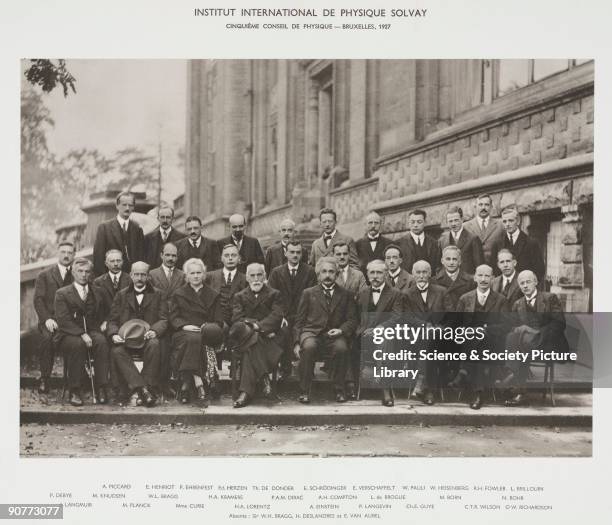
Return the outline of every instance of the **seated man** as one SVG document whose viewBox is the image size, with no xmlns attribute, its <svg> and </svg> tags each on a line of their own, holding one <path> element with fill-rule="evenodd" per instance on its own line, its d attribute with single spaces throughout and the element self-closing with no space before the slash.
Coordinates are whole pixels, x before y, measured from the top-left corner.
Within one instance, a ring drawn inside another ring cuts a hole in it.
<svg viewBox="0 0 612 525">
<path fill-rule="evenodd" d="M 240 393 L 234 404 L 234 408 L 245 407 L 254 396 L 257 383 L 262 379 L 264 396 L 269 397 L 271 392 L 268 374 L 277 366 L 283 351 L 278 336 L 285 309 L 279 291 L 269 287 L 265 282 L 266 278 L 264 265 L 257 263 L 251 263 L 247 268 L 246 279 L 248 283 L 248 287 L 236 294 L 233 298 L 232 326 L 229 337 L 228 345 L 233 350 L 241 353 Z M 243 344 L 234 345 L 237 335 L 245 332 L 245 325 L 250 328 L 247 332 L 253 332 L 257 336 L 249 336 L 247 343 L 242 337 Z"/>
<path fill-rule="evenodd" d="M 315 263 L 319 284 L 304 291 L 298 309 L 294 331 L 294 353 L 299 360 L 300 394 L 299 399 L 300 403 L 309 403 L 315 360 L 318 351 L 323 350 L 331 356 L 335 389 L 335 398 L 337 402 L 345 402 L 344 382 L 347 366 L 347 352 L 357 324 L 356 305 L 351 293 L 336 284 L 338 269 L 337 261 L 332 257 L 323 256 Z"/>
<path fill-rule="evenodd" d="M 216 356 L 213 348 L 223 341 L 223 315 L 218 292 L 204 284 L 206 273 L 206 267 L 201 259 L 191 258 L 186 261 L 183 267 L 187 282 L 175 291 L 169 299 L 169 323 L 176 331 L 173 336 L 173 344 L 176 354 L 176 365 L 182 384 L 179 394 L 181 403 L 189 403 L 189 390 L 192 382 L 196 389 L 198 402 L 204 406 L 208 406 L 208 396 L 204 383 L 205 379 L 209 386 L 216 378 Z"/>
<path fill-rule="evenodd" d="M 154 406 L 156 398 L 151 389 L 159 387 L 159 372 L 161 356 L 160 340 L 167 328 L 167 303 L 161 292 L 148 283 L 149 265 L 143 262 L 135 262 L 132 266 L 130 275 L 132 283 L 126 288 L 117 293 L 113 302 L 108 324 L 108 334 L 113 344 L 111 355 L 113 370 L 113 381 L 115 388 L 119 387 L 119 380 L 125 381 L 130 391 L 137 394 L 144 405 L 148 407 Z M 143 320 L 149 328 L 144 334 L 144 339 L 133 345 L 124 338 L 125 324 L 133 320 Z M 128 349 L 128 347 L 142 349 L 143 367 L 140 373 L 137 368 Z"/>
<path fill-rule="evenodd" d="M 98 403 L 105 404 L 108 399 L 107 388 L 109 372 L 109 351 L 106 339 L 99 330 L 103 320 L 101 299 L 94 289 L 89 283 L 93 267 L 92 262 L 84 258 L 76 258 L 73 263 L 73 283 L 57 290 L 54 304 L 56 319 L 58 326 L 56 340 L 64 357 L 68 374 L 67 380 L 70 393 L 70 405 L 83 406 L 80 390 L 82 373 L 90 350 L 93 354 L 93 369 L 89 371 L 94 374 L 96 390 Z"/>
</svg>

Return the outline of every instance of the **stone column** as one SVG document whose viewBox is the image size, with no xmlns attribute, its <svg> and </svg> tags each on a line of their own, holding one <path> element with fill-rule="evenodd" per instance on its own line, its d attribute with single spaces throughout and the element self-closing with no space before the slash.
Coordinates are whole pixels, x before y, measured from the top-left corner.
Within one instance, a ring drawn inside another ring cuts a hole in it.
<svg viewBox="0 0 612 525">
<path fill-rule="evenodd" d="M 350 128 L 350 157 L 349 174 L 351 181 L 359 180 L 364 178 L 366 173 L 366 131 L 367 87 L 367 64 L 366 60 L 353 60 L 350 66 L 351 95 Z"/>
<path fill-rule="evenodd" d="M 559 283 L 566 300 L 565 310 L 573 312 L 588 312 L 588 296 L 589 290 L 585 290 L 582 235 L 582 218 L 577 204 L 570 204 L 562 207 L 563 216 L 562 220 L 563 226 L 562 233 L 561 262 Z"/>
</svg>

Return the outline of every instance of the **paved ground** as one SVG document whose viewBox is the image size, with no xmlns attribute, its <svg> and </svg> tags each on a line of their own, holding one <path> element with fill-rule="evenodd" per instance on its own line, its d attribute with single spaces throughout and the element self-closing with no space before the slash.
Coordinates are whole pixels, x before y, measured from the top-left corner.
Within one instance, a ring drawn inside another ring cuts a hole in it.
<svg viewBox="0 0 612 525">
<path fill-rule="evenodd" d="M 56 456 L 73 457 L 132 456 L 215 456 L 225 455 L 242 456 L 250 455 L 265 456 L 410 456 L 440 457 L 522 456 L 533 457 L 546 456 L 561 457 L 589 456 L 593 453 L 590 428 L 505 427 L 439 426 L 432 427 L 379 425 L 360 426 L 332 425 L 315 426 L 227 425 L 204 426 L 166 425 L 112 425 L 92 424 L 51 426 L 47 425 L 27 424 L 21 426 L 21 440 L 20 453 L 24 457 Z"/>
</svg>

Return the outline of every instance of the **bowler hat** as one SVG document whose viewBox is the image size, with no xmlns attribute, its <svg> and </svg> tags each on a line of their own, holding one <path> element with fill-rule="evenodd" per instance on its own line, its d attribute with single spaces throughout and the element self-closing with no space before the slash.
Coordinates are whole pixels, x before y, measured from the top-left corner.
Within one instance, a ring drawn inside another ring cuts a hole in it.
<svg viewBox="0 0 612 525">
<path fill-rule="evenodd" d="M 139 319 L 132 319 L 124 323 L 119 329 L 118 334 L 125 342 L 124 344 L 129 348 L 140 349 L 144 347 L 145 343 L 144 334 L 150 329 L 150 325 L 146 321 Z"/>
<path fill-rule="evenodd" d="M 257 341 L 258 335 L 256 331 L 247 323 L 240 321 L 233 324 L 229 330 L 228 341 L 228 346 L 231 348 L 244 349 L 248 348 Z"/>
<path fill-rule="evenodd" d="M 209 346 L 217 346 L 223 342 L 223 330 L 215 323 L 204 323 L 201 327 L 201 338 L 203 343 Z"/>
</svg>

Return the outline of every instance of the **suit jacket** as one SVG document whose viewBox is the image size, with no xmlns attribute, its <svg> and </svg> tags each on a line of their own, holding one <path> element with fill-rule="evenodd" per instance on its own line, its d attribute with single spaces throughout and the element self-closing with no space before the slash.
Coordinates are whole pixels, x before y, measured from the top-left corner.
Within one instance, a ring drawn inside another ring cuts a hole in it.
<svg viewBox="0 0 612 525">
<path fill-rule="evenodd" d="M 127 233 L 123 231 L 116 217 L 101 223 L 98 227 L 95 239 L 93 251 L 94 274 L 101 275 L 108 270 L 105 265 L 105 260 L 106 252 L 111 249 L 116 249 L 122 252 L 123 256 L 123 271 L 129 273 L 133 262 L 143 261 L 145 257 L 143 229 L 134 220 L 129 219 Z"/>
<path fill-rule="evenodd" d="M 149 283 L 145 287 L 142 301 L 139 306 L 134 291 L 133 283 L 121 290 L 115 295 L 108 324 L 107 335 L 110 337 L 117 334 L 121 326 L 128 321 L 132 319 L 140 319 L 146 321 L 150 326 L 151 330 L 155 331 L 158 337 L 162 337 L 165 333 L 168 327 L 168 313 L 167 302 L 161 291 L 156 289 Z"/>
<path fill-rule="evenodd" d="M 343 234 L 336 230 L 336 232 L 329 243 L 329 245 L 326 249 L 323 235 L 313 241 L 309 257 L 309 263 L 313 268 L 316 267 L 316 263 L 321 257 L 328 256 L 333 256 L 332 248 L 334 243 L 339 241 L 343 241 L 347 243 L 349 247 L 349 265 L 359 269 L 359 259 L 358 259 L 354 240 L 349 236 Z"/>
<path fill-rule="evenodd" d="M 66 335 L 80 336 L 85 333 L 96 332 L 100 332 L 100 326 L 103 321 L 101 300 L 96 288 L 90 285 L 88 295 L 85 303 L 81 298 L 74 285 L 74 283 L 57 290 L 54 303 L 55 313 L 55 318 L 58 324 L 58 330 L 54 336 L 55 341 L 59 341 Z"/>
<path fill-rule="evenodd" d="M 219 293 L 205 284 L 197 293 L 189 284 L 185 283 L 183 286 L 179 287 L 169 299 L 169 322 L 173 329 L 178 330 L 187 325 L 191 325 L 200 326 L 207 322 L 215 322 L 222 328 L 224 323 L 223 313 L 219 299 Z"/>
<path fill-rule="evenodd" d="M 319 336 L 334 328 L 341 329 L 344 335 L 350 342 L 358 323 L 356 303 L 351 293 L 336 284 L 330 305 L 328 306 L 321 284 L 304 290 L 298 308 L 294 330 L 294 342 L 301 344 L 306 338 Z"/>
<path fill-rule="evenodd" d="M 120 290 L 130 285 L 132 281 L 128 274 L 122 271 L 119 278 L 117 289 L 115 289 L 108 271 L 102 275 L 93 280 L 93 285 L 98 289 L 102 305 L 102 312 L 103 320 L 108 321 L 111 311 L 111 309 L 116 293 Z"/>
<path fill-rule="evenodd" d="M 164 242 L 162 239 L 160 228 L 159 227 L 144 236 L 145 246 L 145 261 L 149 264 L 151 268 L 156 268 L 162 264 L 161 256 L 161 252 L 163 248 Z M 166 242 L 171 242 L 176 244 L 176 242 L 186 237 L 184 233 L 180 232 L 174 228 L 172 228 Z"/>
<path fill-rule="evenodd" d="M 409 234 L 397 240 L 397 245 L 401 248 L 403 257 L 402 267 L 410 273 L 413 265 L 419 258 L 417 254 L 417 247 L 411 234 Z M 432 271 L 433 276 L 441 264 L 441 253 L 439 245 L 437 241 L 429 235 L 425 234 L 424 237 L 423 247 L 426 255 L 424 259 L 430 264 Z"/>
<path fill-rule="evenodd" d="M 517 274 L 524 270 L 529 270 L 533 271 L 538 279 L 539 283 L 543 283 L 546 269 L 542 254 L 541 247 L 537 242 L 522 231 L 521 230 L 514 245 L 513 246 L 510 242 L 506 233 L 493 244 L 490 265 L 500 273 L 497 267 L 497 253 L 503 248 L 509 249 L 514 255 L 517 261 L 516 270 Z"/>
<path fill-rule="evenodd" d="M 509 286 L 505 294 L 503 292 L 503 275 L 500 275 L 494 278 L 491 285 L 492 290 L 505 296 L 510 306 L 514 304 L 517 300 L 524 296 L 518 285 L 517 275 L 516 271 L 514 277 Z"/>
<path fill-rule="evenodd" d="M 430 282 L 427 295 L 426 303 L 423 302 L 421 293 L 416 285 L 408 288 L 405 304 L 407 311 L 418 314 L 424 319 L 428 319 L 430 313 L 442 313 L 447 311 L 445 305 L 445 299 L 446 291 L 443 287 Z"/>
<path fill-rule="evenodd" d="M 407 293 L 408 288 L 414 285 L 415 281 L 413 276 L 407 271 L 403 269 L 401 269 L 396 282 L 395 287 L 388 272 L 386 276 L 386 284 L 391 287 L 397 289 L 404 294 Z"/>
<path fill-rule="evenodd" d="M 198 248 L 194 248 L 190 242 L 188 236 L 176 242 L 177 250 L 177 267 L 182 269 L 185 262 L 191 258 L 198 258 L 202 260 L 206 266 L 208 272 L 221 267 L 221 258 L 219 249 L 217 244 L 214 240 L 201 236 L 200 244 Z"/>
<path fill-rule="evenodd" d="M 443 267 L 435 276 L 432 280 L 434 283 L 445 288 L 447 293 L 445 300 L 445 306 L 448 311 L 455 311 L 460 297 L 467 292 L 477 287 L 472 276 L 460 270 L 457 277 L 454 282 L 448 275 L 445 269 Z"/>
<path fill-rule="evenodd" d="M 266 250 L 265 258 L 264 262 L 266 273 L 269 277 L 273 269 L 288 262 L 285 256 L 283 246 L 281 242 L 277 242 Z M 301 264 L 308 264 L 308 252 L 303 246 L 302 253 Z"/>
<path fill-rule="evenodd" d="M 223 274 L 223 268 L 207 273 L 205 283 L 206 284 L 218 292 L 225 284 L 225 278 Z M 237 269 L 231 284 L 231 295 L 234 295 L 248 286 L 245 275 L 238 270 Z"/>
<path fill-rule="evenodd" d="M 398 320 L 402 314 L 404 303 L 404 296 L 400 291 L 385 284 L 382 290 L 378 301 L 373 312 L 370 309 L 371 287 L 369 287 L 359 293 L 357 302 L 360 313 L 360 322 L 355 334 L 358 337 L 362 335 L 365 330 L 381 325 L 387 326 L 392 324 Z"/>
<path fill-rule="evenodd" d="M 461 265 L 460 269 L 465 272 L 473 275 L 477 267 L 485 262 L 482 246 L 480 238 L 463 228 L 456 245 L 461 251 Z M 445 231 L 441 236 L 438 242 L 440 247 L 440 254 L 445 247 L 451 245 L 455 245 L 454 238 L 452 238 L 450 231 Z"/>
<path fill-rule="evenodd" d="M 294 324 L 299 302 L 303 291 L 307 288 L 314 287 L 317 283 L 317 278 L 314 270 L 310 265 L 300 263 L 295 278 L 291 278 L 288 266 L 287 264 L 274 268 L 271 273 L 268 280 L 268 285 L 272 288 L 279 290 L 285 307 L 285 317 L 290 326 Z"/>
<path fill-rule="evenodd" d="M 343 280 L 343 275 L 339 274 L 335 282 L 347 290 L 355 297 L 362 291 L 368 288 L 367 282 L 363 274 L 360 270 L 353 268 L 349 266 L 347 272 L 347 278 L 345 283 Z"/>
<path fill-rule="evenodd" d="M 497 343 L 503 341 L 502 337 L 505 336 L 508 330 L 508 313 L 510 306 L 505 296 L 492 290 L 491 289 L 481 312 L 476 312 L 477 296 L 477 289 L 468 291 L 460 297 L 456 308 L 457 314 L 457 321 L 460 321 L 460 326 L 467 327 L 474 327 L 486 325 L 485 331 L 486 343 L 475 343 L 479 346 L 494 345 L 493 350 L 497 350 Z M 472 346 L 475 344 L 466 342 L 466 346 Z"/>
<path fill-rule="evenodd" d="M 247 266 L 251 263 L 264 263 L 264 255 L 260 244 L 257 238 L 244 235 L 242 241 L 239 252 L 241 259 L 241 261 L 238 266 L 238 270 L 243 273 L 246 273 Z M 231 236 L 228 236 L 217 241 L 220 254 L 224 246 L 228 244 L 236 244 Z"/>
<path fill-rule="evenodd" d="M 161 265 L 159 267 L 155 268 L 149 272 L 149 278 L 152 285 L 163 293 L 167 299 L 180 287 L 185 283 L 185 275 L 179 268 L 174 268 L 170 282 L 169 282 Z"/>
<path fill-rule="evenodd" d="M 483 307 L 484 312 L 487 313 L 504 312 L 509 310 L 509 306 L 506 297 L 499 293 L 492 290 L 491 289 Z M 474 313 L 476 309 L 477 295 L 477 290 L 473 289 L 462 295 L 457 302 L 456 311 L 466 313 Z"/>
<path fill-rule="evenodd" d="M 55 313 L 54 304 L 56 291 L 65 286 L 59 270 L 57 264 L 54 265 L 41 272 L 36 279 L 34 293 L 34 307 L 37 314 L 39 327 L 44 327 L 46 319 L 55 319 Z M 71 277 L 68 282 L 73 282 Z"/>
<path fill-rule="evenodd" d="M 359 268 L 367 279 L 367 264 L 373 260 L 379 259 L 380 260 L 384 260 L 384 251 L 387 246 L 392 243 L 392 240 L 380 234 L 376 244 L 376 248 L 372 250 L 371 244 L 367 235 L 355 241 L 355 245 L 357 256 L 359 260 Z"/>
<path fill-rule="evenodd" d="M 250 287 L 244 289 L 232 297 L 232 313 L 231 322 L 234 323 L 240 321 L 255 321 L 259 327 L 259 331 L 264 334 L 274 333 L 278 334 L 285 310 L 281 295 L 279 291 L 265 285 L 256 298 Z"/>
<path fill-rule="evenodd" d="M 500 220 L 495 218 L 489 217 L 487 227 L 483 232 L 480 228 L 479 218 L 476 216 L 468 221 L 464 222 L 463 227 L 480 239 L 482 245 L 485 261 L 490 261 L 494 243 L 504 235 L 504 229 Z"/>
</svg>

